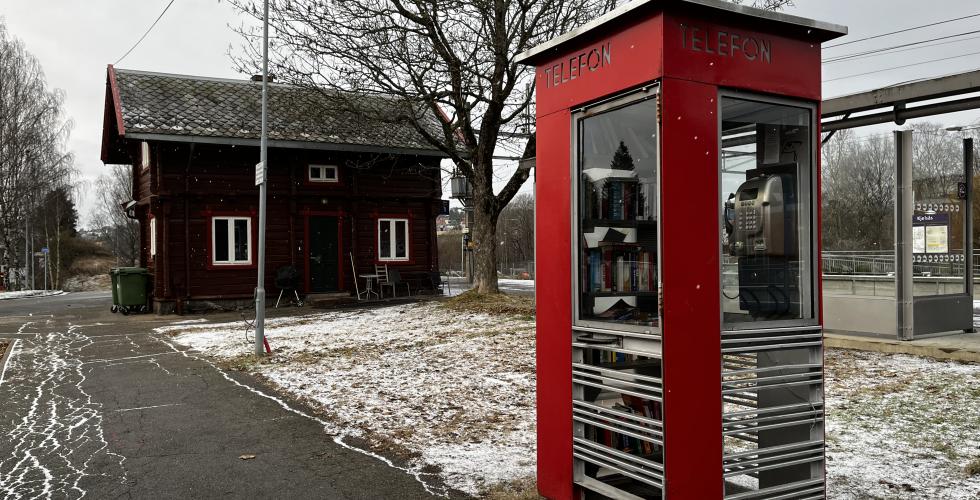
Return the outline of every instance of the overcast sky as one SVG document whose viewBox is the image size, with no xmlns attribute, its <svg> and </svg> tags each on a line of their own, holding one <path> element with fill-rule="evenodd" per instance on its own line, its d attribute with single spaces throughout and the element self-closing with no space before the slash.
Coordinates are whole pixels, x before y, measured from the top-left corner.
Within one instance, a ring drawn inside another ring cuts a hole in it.
<svg viewBox="0 0 980 500">
<path fill-rule="evenodd" d="M 94 181 L 104 169 L 99 157 L 104 101 L 106 66 L 122 56 L 154 20 L 169 0 L 37 0 L 25 1 L 5 0 L 0 12 L 11 34 L 21 39 L 43 65 L 49 84 L 66 92 L 66 111 L 76 123 L 71 141 L 82 183 Z M 228 50 L 240 42 L 229 26 L 242 22 L 225 0 L 177 0 L 143 43 L 117 66 L 125 68 L 216 77 L 240 77 L 231 68 Z M 850 34 L 844 41 L 980 12 L 980 4 L 973 0 L 798 0 L 784 12 L 849 26 Z M 854 77 L 850 75 L 980 51 L 980 37 L 960 42 L 824 65 L 824 80 L 849 77 L 824 83 L 824 97 L 832 97 L 920 78 L 943 75 L 980 68 L 980 54 Z M 826 50 L 824 58 L 980 29 L 980 16 L 962 21 Z M 931 119 L 944 121 L 948 126 L 972 123 L 980 117 L 980 112 L 967 112 Z M 81 189 L 80 212 L 84 224 L 95 201 L 90 189 Z M 862 129 L 861 133 L 879 133 L 895 126 Z"/>
</svg>

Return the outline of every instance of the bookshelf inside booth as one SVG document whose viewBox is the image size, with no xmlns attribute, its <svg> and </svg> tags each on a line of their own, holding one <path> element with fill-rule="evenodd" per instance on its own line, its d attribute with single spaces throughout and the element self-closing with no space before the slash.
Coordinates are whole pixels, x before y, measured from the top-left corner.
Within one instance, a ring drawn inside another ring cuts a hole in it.
<svg viewBox="0 0 980 500">
<path fill-rule="evenodd" d="M 607 496 L 626 498 L 662 498 L 664 479 L 663 379 L 659 292 L 659 142 L 657 116 L 657 87 L 632 93 L 575 113 L 574 141 L 575 145 L 573 201 L 575 213 L 573 258 L 575 263 L 572 345 L 573 419 L 574 480 L 588 492 L 603 492 Z"/>
<path fill-rule="evenodd" d="M 659 154 L 656 93 L 629 99 L 586 113 L 577 120 L 578 234 L 578 305 L 575 325 L 632 330 L 648 334 L 659 329 L 658 160 Z"/>
<path fill-rule="evenodd" d="M 617 343 L 594 343 L 580 335 L 574 342 L 572 370 L 573 390 L 573 419 L 574 425 L 573 444 L 576 481 L 582 484 L 602 484 L 641 498 L 661 498 L 664 476 L 664 448 L 662 363 L 659 357 L 620 347 Z"/>
</svg>

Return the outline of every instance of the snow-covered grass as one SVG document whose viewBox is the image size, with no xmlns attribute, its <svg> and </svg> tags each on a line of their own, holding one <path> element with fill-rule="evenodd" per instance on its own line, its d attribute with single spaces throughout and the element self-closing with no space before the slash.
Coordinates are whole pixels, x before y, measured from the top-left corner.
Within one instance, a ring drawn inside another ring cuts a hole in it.
<svg viewBox="0 0 980 500">
<path fill-rule="evenodd" d="M 522 318 L 452 311 L 435 302 L 362 310 L 345 310 L 292 318 L 279 318 L 267 321 L 266 332 L 274 352 L 269 362 L 240 364 L 291 395 L 319 409 L 337 427 L 330 432 L 349 433 L 412 462 L 420 469 L 436 465 L 447 485 L 475 495 L 495 486 L 534 475 L 535 462 L 534 409 L 534 323 Z M 157 331 L 176 333 L 175 340 L 227 363 L 236 363 L 249 353 L 240 322 L 223 324 L 187 324 L 164 327 Z"/>
<path fill-rule="evenodd" d="M 318 408 L 336 428 L 329 431 L 361 436 L 385 450 L 408 458 L 418 470 L 437 465 L 447 484 L 474 495 L 517 479 L 533 478 L 535 461 L 534 416 L 534 324 L 515 316 L 478 314 L 451 310 L 436 302 L 365 310 L 340 311 L 268 321 L 267 332 L 275 352 L 269 363 L 242 362 L 252 348 L 243 337 L 242 323 L 173 325 L 159 330 L 177 334 L 176 340 L 228 364 L 247 368 L 284 391 Z M 980 475 L 969 475 L 967 471 L 977 472 L 980 455 L 980 365 L 930 360 L 911 356 L 829 349 L 827 353 L 827 397 L 828 493 L 832 499 L 898 498 L 980 499 Z"/>
<path fill-rule="evenodd" d="M 967 475 L 967 465 L 980 457 L 980 365 L 931 360 L 912 356 L 841 350 L 827 350 L 827 385 L 825 393 L 827 401 L 828 497 L 843 499 L 894 498 L 917 498 L 971 499 L 980 498 L 980 475 Z"/>
<path fill-rule="evenodd" d="M 24 290 L 22 291 L 4 291 L 0 292 L 0 300 L 4 300 L 28 297 L 37 296 L 42 296 L 61 295 L 67 293 L 60 290 L 50 290 L 46 291 L 42 290 Z"/>
</svg>

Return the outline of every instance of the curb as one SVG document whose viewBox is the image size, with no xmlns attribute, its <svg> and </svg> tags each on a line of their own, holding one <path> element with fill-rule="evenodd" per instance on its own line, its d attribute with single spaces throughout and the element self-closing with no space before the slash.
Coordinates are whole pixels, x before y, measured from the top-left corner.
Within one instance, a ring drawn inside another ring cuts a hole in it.
<svg viewBox="0 0 980 500">
<path fill-rule="evenodd" d="M 944 360 L 962 361 L 980 363 L 980 344 L 976 350 L 915 344 L 914 343 L 874 339 L 862 339 L 836 334 L 824 334 L 824 345 L 829 348 L 837 348 L 897 354 L 906 354 Z"/>
<path fill-rule="evenodd" d="M 0 297 L 0 301 L 11 300 L 16 300 L 28 298 L 40 298 L 65 295 L 71 292 L 64 291 L 60 290 L 54 292 L 33 294 L 31 295 L 24 295 L 9 297 Z"/>
</svg>

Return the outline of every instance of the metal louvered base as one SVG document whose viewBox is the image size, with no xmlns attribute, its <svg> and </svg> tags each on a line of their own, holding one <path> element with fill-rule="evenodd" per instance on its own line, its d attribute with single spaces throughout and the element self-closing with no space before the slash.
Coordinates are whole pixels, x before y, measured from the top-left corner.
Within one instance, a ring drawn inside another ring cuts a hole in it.
<svg viewBox="0 0 980 500">
<path fill-rule="evenodd" d="M 822 343 L 822 332 L 818 326 L 792 329 L 722 331 L 722 434 L 724 442 L 723 471 L 726 499 L 764 499 L 771 500 L 824 498 L 824 421 Z"/>
<path fill-rule="evenodd" d="M 572 366 L 573 400 L 572 413 L 574 434 L 573 449 L 575 482 L 582 490 L 585 498 L 607 498 L 633 500 L 662 498 L 664 481 L 663 448 L 664 443 L 661 345 L 659 337 L 622 336 L 610 335 L 608 343 L 590 343 L 577 339 L 583 333 L 573 333 L 573 361 Z"/>
</svg>

